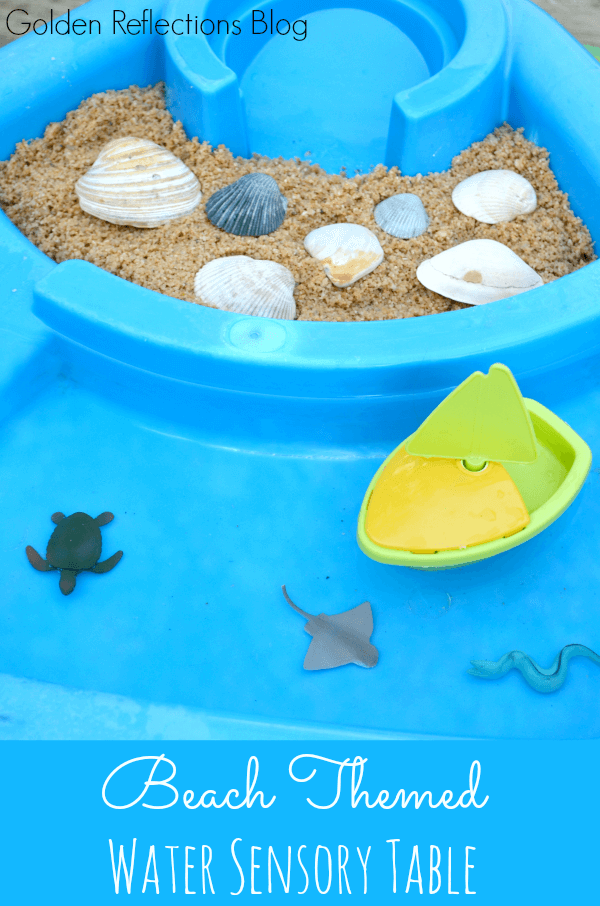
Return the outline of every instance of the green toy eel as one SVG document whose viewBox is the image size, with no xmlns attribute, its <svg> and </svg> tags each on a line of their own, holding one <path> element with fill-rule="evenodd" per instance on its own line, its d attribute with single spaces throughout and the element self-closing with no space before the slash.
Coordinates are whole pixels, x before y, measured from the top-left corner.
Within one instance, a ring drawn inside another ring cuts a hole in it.
<svg viewBox="0 0 600 906">
<path fill-rule="evenodd" d="M 600 656 L 589 648 L 579 644 L 569 644 L 562 649 L 555 659 L 550 668 L 545 669 L 537 665 L 535 661 L 522 651 L 515 650 L 506 654 L 496 662 L 484 660 L 471 660 L 473 668 L 467 673 L 481 678 L 492 679 L 498 679 L 504 676 L 512 669 L 518 669 L 531 687 L 542 693 L 550 693 L 559 690 L 566 679 L 569 661 L 574 657 L 578 656 L 590 658 L 596 664 L 600 665 Z"/>
</svg>

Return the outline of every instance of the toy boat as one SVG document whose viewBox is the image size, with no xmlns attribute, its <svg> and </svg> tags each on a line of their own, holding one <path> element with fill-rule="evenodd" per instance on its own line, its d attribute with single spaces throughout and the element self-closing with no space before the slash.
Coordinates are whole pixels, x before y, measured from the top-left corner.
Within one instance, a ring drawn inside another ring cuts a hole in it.
<svg viewBox="0 0 600 906">
<path fill-rule="evenodd" d="M 572 502 L 584 483 L 591 463 L 591 452 L 585 442 L 553 413 L 533 400 L 523 400 L 510 371 L 502 365 L 493 365 L 487 377 L 478 372 L 467 378 L 428 418 L 416 433 L 403 442 L 384 462 L 370 483 L 361 508 L 358 525 L 358 543 L 365 554 L 381 562 L 427 569 L 440 569 L 485 559 L 529 540 L 556 520 Z"/>
</svg>

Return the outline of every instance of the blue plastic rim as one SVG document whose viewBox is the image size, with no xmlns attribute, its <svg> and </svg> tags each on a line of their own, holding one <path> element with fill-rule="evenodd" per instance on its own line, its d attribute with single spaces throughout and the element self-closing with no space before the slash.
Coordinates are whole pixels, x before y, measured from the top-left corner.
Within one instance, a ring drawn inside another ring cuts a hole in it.
<svg viewBox="0 0 600 906">
<path fill-rule="evenodd" d="M 448 574 L 425 575 L 374 563 L 359 552 L 354 535 L 360 501 L 379 463 L 468 374 L 500 360 L 513 370 L 523 393 L 554 411 L 597 450 L 600 269 L 597 262 L 535 291 L 479 308 L 403 321 L 350 324 L 275 322 L 209 310 L 133 286 L 82 261 L 54 265 L 1 216 L 2 309 L 0 403 L 5 428 L 0 454 L 8 518 L 0 527 L 0 557 L 6 589 L 0 611 L 0 670 L 18 677 L 219 716 L 221 733 L 263 733 L 360 732 L 490 737 L 578 738 L 600 735 L 597 674 L 576 659 L 561 693 L 542 700 L 514 674 L 494 685 L 467 676 L 471 658 L 495 659 L 518 647 L 546 665 L 565 644 L 576 642 L 597 650 L 600 628 L 596 597 L 600 491 L 594 468 L 576 502 L 551 528 L 519 549 Z M 547 16 L 527 1 L 430 3 L 411 5 L 430 26 L 455 45 L 440 68 L 402 18 L 407 2 L 353 11 L 374 14 L 402 32 L 425 60 L 430 77 L 394 94 L 386 142 L 405 172 L 445 168 L 452 155 L 505 119 L 548 150 L 559 184 L 596 239 L 600 234 L 600 69 L 594 59 Z M 287 38 L 275 37 L 241 61 L 230 46 L 110 33 L 97 37 L 26 37 L 1 51 L 0 153 L 7 158 L 18 141 L 35 137 L 93 92 L 166 79 L 171 111 L 196 118 L 201 139 L 220 124 L 210 98 L 217 95 L 234 128 L 244 124 L 244 81 L 256 66 L 258 87 L 268 85 L 268 57 Z M 307 611 L 333 613 L 370 599 L 381 663 L 372 672 L 350 667 L 313 676 L 301 672 L 308 638 L 280 595 L 284 581 L 293 599 Z M 105 576 L 83 575 L 70 599 L 61 597 L 56 576 L 34 573 L 23 554 L 26 543 L 43 552 L 53 527 L 49 515 L 57 511 L 115 512 L 115 521 L 103 530 L 105 556 L 123 548 L 123 562 Z M 289 4 L 288 18 L 328 15 L 327 9 Z M 106 21 L 105 4 L 95 0 L 81 14 Z M 219 3 L 219 15 L 233 20 L 247 8 Z M 247 135 L 261 134 L 250 104 Z M 213 74 L 198 67 L 209 49 Z M 91 733 L 91 719 L 81 718 L 82 734 Z M 36 732 L 34 715 L 22 733 Z M 176 2 L 161 11 L 173 19 Z"/>
</svg>

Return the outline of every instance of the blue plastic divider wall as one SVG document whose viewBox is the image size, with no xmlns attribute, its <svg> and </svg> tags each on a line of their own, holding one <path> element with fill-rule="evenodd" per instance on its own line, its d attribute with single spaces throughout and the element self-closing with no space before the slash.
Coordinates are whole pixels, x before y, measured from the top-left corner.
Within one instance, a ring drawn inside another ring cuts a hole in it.
<svg viewBox="0 0 600 906">
<path fill-rule="evenodd" d="M 447 168 L 455 154 L 493 129 L 503 115 L 504 85 L 508 39 L 506 16 L 501 0 L 489 0 L 484 6 L 477 0 L 454 0 L 417 3 L 406 0 L 351 0 L 339 6 L 367 11 L 397 26 L 423 54 L 431 74 L 427 80 L 395 95 L 392 104 L 385 163 L 409 175 Z M 167 57 L 166 74 L 168 107 L 190 134 L 199 135 L 214 145 L 224 144 L 236 154 L 246 156 L 259 149 L 249 146 L 240 84 L 243 73 L 271 36 L 251 35 L 249 18 L 255 13 L 247 2 L 230 5 L 230 19 L 237 15 L 245 41 L 239 35 L 179 36 L 169 33 L 165 40 Z M 326 123 L 314 139 L 312 119 L 318 107 L 332 111 L 331 86 L 298 70 L 297 105 L 294 127 L 299 135 L 311 135 L 316 161 L 326 149 L 328 136 Z M 273 11 L 274 18 L 285 15 L 289 20 L 339 5 L 325 0 L 281 0 L 274 4 L 255 4 L 257 10 Z M 203 0 L 197 10 L 198 19 L 216 22 L 223 13 L 223 5 L 212 0 Z M 374 56 L 383 70 L 394 62 L 378 56 L 377 45 L 364 35 L 360 46 L 361 66 L 365 66 L 365 57 Z M 169 20 L 186 18 L 186 0 L 171 0 L 164 13 Z M 278 91 L 278 73 L 273 74 L 272 91 Z M 353 83 L 348 90 L 355 91 L 361 87 Z"/>
</svg>

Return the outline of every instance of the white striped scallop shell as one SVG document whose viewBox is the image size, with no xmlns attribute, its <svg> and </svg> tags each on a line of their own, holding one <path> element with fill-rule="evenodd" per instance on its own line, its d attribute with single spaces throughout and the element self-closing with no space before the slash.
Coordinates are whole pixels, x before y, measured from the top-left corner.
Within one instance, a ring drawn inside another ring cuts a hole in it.
<svg viewBox="0 0 600 906">
<path fill-rule="evenodd" d="M 304 241 L 305 248 L 310 255 L 323 263 L 325 272 L 334 285 L 340 288 L 347 287 L 373 271 L 383 261 L 384 253 L 378 239 L 372 231 L 360 225 L 348 223 L 337 223 L 318 228 L 307 235 Z"/>
<path fill-rule="evenodd" d="M 537 197 L 533 187 L 528 180 L 516 172 L 508 170 L 489 170 L 477 173 L 459 183 L 453 190 L 452 200 L 456 208 L 462 213 L 480 222 L 491 224 L 511 221 L 517 216 L 534 212 L 537 206 Z"/>
<path fill-rule="evenodd" d="M 270 260 L 259 260 L 246 256 L 229 256 L 212 260 L 199 270 L 195 278 L 194 288 L 195 294 L 202 303 L 222 310 L 260 317 L 293 320 L 296 315 L 296 305 L 294 297 L 295 280 L 291 272 L 284 266 Z"/>
<path fill-rule="evenodd" d="M 168 150 L 146 139 L 127 137 L 113 140 L 104 146 L 94 164 L 77 182 L 75 188 L 81 208 L 86 212 L 110 223 L 145 228 L 153 228 L 190 214 L 198 205 L 202 197 L 198 179 L 185 164 Z"/>
<path fill-rule="evenodd" d="M 508 247 L 488 238 L 468 241 L 445 251 L 422 263 L 417 269 L 416 276 L 425 287 L 449 299 L 474 305 L 483 304 L 519 294 L 543 285 L 543 281 L 536 272 Z"/>
<path fill-rule="evenodd" d="M 397 238 L 408 239 L 418 237 L 427 229 L 430 221 L 421 199 L 412 193 L 399 193 L 384 200 L 375 207 L 374 216 L 379 227 L 387 233 Z"/>
</svg>

